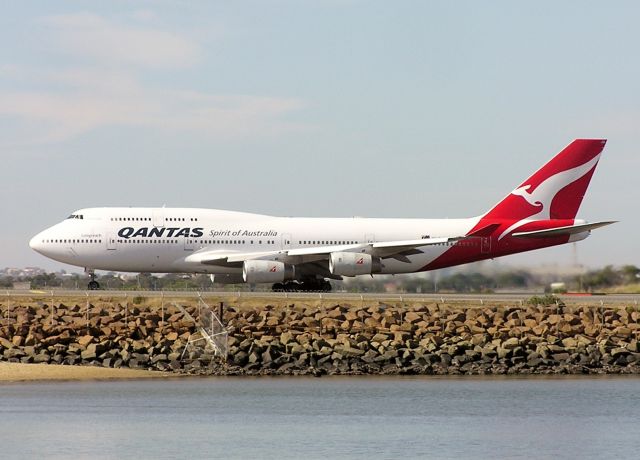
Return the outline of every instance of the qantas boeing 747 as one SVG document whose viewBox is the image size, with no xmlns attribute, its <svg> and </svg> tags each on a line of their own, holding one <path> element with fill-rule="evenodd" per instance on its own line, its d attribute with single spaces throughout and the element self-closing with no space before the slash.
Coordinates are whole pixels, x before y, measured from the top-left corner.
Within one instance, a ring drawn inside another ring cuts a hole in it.
<svg viewBox="0 0 640 460">
<path fill-rule="evenodd" d="M 583 240 L 595 229 L 613 223 L 609 221 L 590 223 L 575 218 L 607 140 L 579 139 L 574 141 L 486 213 L 476 217 L 455 219 L 308 218 L 288 218 L 220 210 L 184 208 L 135 208 L 113 207 L 82 209 L 74 212 L 65 220 L 35 235 L 29 243 L 34 250 L 54 260 L 84 268 L 90 275 L 89 289 L 99 289 L 93 270 L 162 273 L 204 273 L 221 283 L 273 283 L 273 289 L 289 291 L 331 290 L 328 279 L 339 280 L 346 276 L 421 272 Z"/>
</svg>

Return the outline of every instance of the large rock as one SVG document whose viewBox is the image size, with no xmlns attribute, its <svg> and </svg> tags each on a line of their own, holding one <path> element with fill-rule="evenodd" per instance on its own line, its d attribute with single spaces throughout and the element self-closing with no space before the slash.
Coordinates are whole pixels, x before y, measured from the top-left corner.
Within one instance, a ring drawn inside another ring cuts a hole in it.
<svg viewBox="0 0 640 460">
<path fill-rule="evenodd" d="M 626 349 L 630 352 L 635 353 L 640 352 L 640 345 L 638 341 L 636 340 L 632 340 L 627 344 Z"/>
<path fill-rule="evenodd" d="M 630 353 L 628 349 L 624 347 L 616 347 L 611 349 L 610 353 L 613 358 L 617 358 L 621 355 L 627 355 Z"/>
<path fill-rule="evenodd" d="M 159 354 L 152 357 L 151 362 L 153 364 L 155 364 L 161 361 L 167 361 L 167 355 L 163 354 Z"/>
<path fill-rule="evenodd" d="M 336 353 L 337 353 L 343 357 L 356 357 L 364 355 L 366 353 L 363 350 L 349 346 L 336 346 L 335 349 Z"/>
<path fill-rule="evenodd" d="M 26 355 L 24 351 L 22 349 L 18 348 L 13 348 L 11 349 L 5 349 L 3 355 L 5 360 L 10 361 L 11 361 L 22 358 Z"/>
<path fill-rule="evenodd" d="M 404 321 L 410 323 L 417 323 L 422 320 L 422 315 L 419 314 L 413 311 L 408 311 L 404 316 Z"/>
<path fill-rule="evenodd" d="M 283 343 L 281 344 L 286 345 L 293 341 L 293 335 L 291 332 L 287 331 L 286 332 L 282 332 L 280 336 L 280 343 Z"/>
<path fill-rule="evenodd" d="M 565 352 L 560 352 L 562 353 L 553 353 L 552 356 L 554 360 L 561 363 L 563 362 L 567 362 L 569 359 L 571 355 L 570 354 Z"/>
<path fill-rule="evenodd" d="M 515 337 L 511 337 L 503 342 L 502 343 L 501 345 L 503 349 L 509 350 L 513 349 L 519 346 L 520 346 L 520 341 L 519 339 Z"/>
<path fill-rule="evenodd" d="M 85 336 L 78 337 L 76 341 L 80 346 L 85 347 L 94 341 L 94 337 L 90 335 L 83 335 Z"/>
<path fill-rule="evenodd" d="M 8 340 L 5 338 L 0 336 L 0 346 L 7 349 L 11 349 L 15 347 L 14 343 L 13 342 Z"/>
</svg>

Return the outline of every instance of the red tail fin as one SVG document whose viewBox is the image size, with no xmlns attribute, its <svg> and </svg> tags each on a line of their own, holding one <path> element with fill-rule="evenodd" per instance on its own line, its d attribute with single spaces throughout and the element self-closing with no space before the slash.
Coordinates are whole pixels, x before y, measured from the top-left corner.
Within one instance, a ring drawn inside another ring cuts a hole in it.
<svg viewBox="0 0 640 460">
<path fill-rule="evenodd" d="M 577 213 L 606 141 L 597 139 L 579 139 L 574 141 L 519 186 L 487 213 L 484 219 L 512 219 L 517 220 L 529 218 L 538 220 L 547 219 L 574 219 Z"/>
</svg>

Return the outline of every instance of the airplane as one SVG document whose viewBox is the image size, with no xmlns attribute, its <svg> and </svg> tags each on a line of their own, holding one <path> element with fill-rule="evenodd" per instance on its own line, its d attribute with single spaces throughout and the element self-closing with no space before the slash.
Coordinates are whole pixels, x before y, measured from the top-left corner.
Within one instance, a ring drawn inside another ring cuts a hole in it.
<svg viewBox="0 0 640 460">
<path fill-rule="evenodd" d="M 337 218 L 306 218 L 282 217 L 212 209 L 180 208 L 105 207 L 80 209 L 61 222 L 35 235 L 30 241 L 30 248 L 51 259 L 84 268 L 90 276 L 89 289 L 100 289 L 94 270 L 126 272 L 210 274 L 212 281 L 224 283 L 272 283 L 273 291 L 331 291 L 330 281 L 361 275 L 396 274 L 422 272 L 579 241 L 589 236 L 592 230 L 616 222 L 606 221 L 590 223 L 575 218 L 606 142 L 602 139 L 576 139 L 486 213 L 470 218 L 447 219 Z"/>
</svg>

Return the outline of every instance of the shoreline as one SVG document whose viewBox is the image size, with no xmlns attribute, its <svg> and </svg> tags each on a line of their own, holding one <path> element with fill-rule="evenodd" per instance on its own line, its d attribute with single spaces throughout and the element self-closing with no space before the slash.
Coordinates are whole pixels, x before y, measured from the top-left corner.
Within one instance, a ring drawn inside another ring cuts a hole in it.
<svg viewBox="0 0 640 460">
<path fill-rule="evenodd" d="M 33 364 L 0 362 L 0 385 L 20 383 L 48 383 L 102 381 L 153 380 L 208 378 L 241 379 L 315 379 L 321 376 L 316 376 L 309 374 L 269 374 L 257 375 L 253 374 L 237 375 L 222 374 L 214 375 L 193 375 L 147 370 L 122 368 L 118 369 L 92 366 L 45 364 Z M 615 374 L 439 374 L 415 374 L 411 375 L 389 374 L 357 374 L 347 375 L 343 374 L 327 375 L 322 375 L 322 379 L 339 380 L 363 379 L 380 380 L 392 379 L 415 380 L 444 380 L 467 381 L 570 380 L 597 379 L 602 380 L 611 379 L 632 378 L 639 379 L 640 375 L 633 373 L 625 374 L 617 373 Z"/>
<path fill-rule="evenodd" d="M 73 381 L 113 380 L 152 379 L 172 377 L 174 375 L 168 373 L 156 371 L 120 368 L 119 369 L 91 366 L 78 366 L 43 364 L 18 363 L 0 362 L 0 384 L 24 382 Z"/>
</svg>

